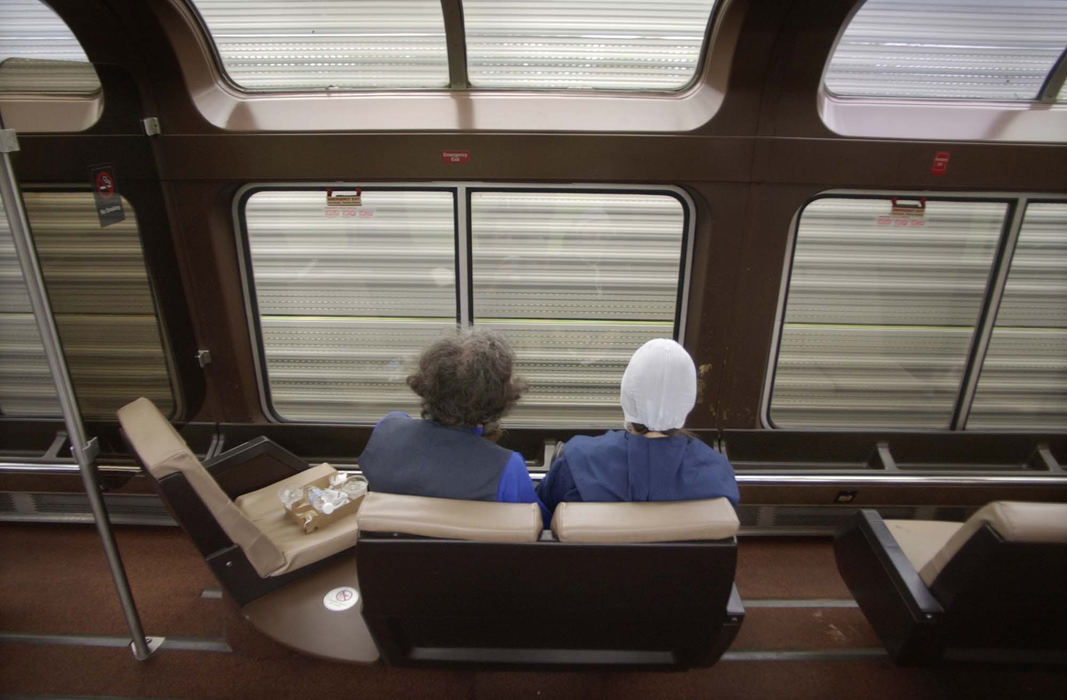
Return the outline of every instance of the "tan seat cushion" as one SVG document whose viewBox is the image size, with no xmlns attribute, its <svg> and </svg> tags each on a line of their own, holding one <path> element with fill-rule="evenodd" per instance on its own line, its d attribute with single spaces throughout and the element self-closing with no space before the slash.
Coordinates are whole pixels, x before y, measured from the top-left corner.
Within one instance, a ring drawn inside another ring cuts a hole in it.
<svg viewBox="0 0 1067 700">
<path fill-rule="evenodd" d="M 264 533 L 284 557 L 284 564 L 269 574 L 273 576 L 295 570 L 355 546 L 358 535 L 356 512 L 348 514 L 307 535 L 286 513 L 279 496 L 281 490 L 287 488 L 300 488 L 312 484 L 322 487 L 328 486 L 330 477 L 337 472 L 331 465 L 323 463 L 263 488 L 238 497 L 235 502 L 244 515 Z"/>
<path fill-rule="evenodd" d="M 373 492 L 368 492 L 358 512 L 359 529 L 370 532 L 394 532 L 439 538 L 497 542 L 537 542 L 543 528 L 543 524 L 539 506 L 535 503 L 504 503 L 447 499 Z"/>
<path fill-rule="evenodd" d="M 1067 543 L 1067 503 L 1038 503 L 999 501 L 987 504 L 970 517 L 927 562 L 919 571 L 920 577 L 930 586 L 947 564 L 972 535 L 988 523 L 1005 540 L 1013 542 L 1045 543 Z"/>
<path fill-rule="evenodd" d="M 739 523 L 736 513 L 728 500 L 724 498 L 667 502 L 611 503 L 564 502 L 557 505 L 552 521 L 552 529 L 561 542 L 594 543 L 654 542 L 721 539 L 732 537 L 738 531 Z"/>
<path fill-rule="evenodd" d="M 915 520 L 884 520 L 886 525 L 903 552 L 918 573 L 964 524 L 959 522 Z"/>
<path fill-rule="evenodd" d="M 148 399 L 142 397 L 119 409 L 118 416 L 122 428 L 146 469 L 157 480 L 176 472 L 181 472 L 230 539 L 241 548 L 259 575 L 265 577 L 285 565 L 285 558 L 268 536 L 252 523 L 230 499 L 204 467 L 170 423 Z"/>
</svg>

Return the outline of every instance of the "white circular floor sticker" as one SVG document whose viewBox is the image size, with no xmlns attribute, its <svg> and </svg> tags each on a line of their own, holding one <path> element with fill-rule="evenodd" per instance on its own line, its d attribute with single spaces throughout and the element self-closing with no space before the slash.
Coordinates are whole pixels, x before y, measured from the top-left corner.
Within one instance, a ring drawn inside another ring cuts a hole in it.
<svg viewBox="0 0 1067 700">
<path fill-rule="evenodd" d="M 359 596 L 358 591 L 351 587 L 340 587 L 332 590 L 327 593 L 323 600 L 324 606 L 331 611 L 343 611 L 351 608 L 357 603 Z"/>
</svg>

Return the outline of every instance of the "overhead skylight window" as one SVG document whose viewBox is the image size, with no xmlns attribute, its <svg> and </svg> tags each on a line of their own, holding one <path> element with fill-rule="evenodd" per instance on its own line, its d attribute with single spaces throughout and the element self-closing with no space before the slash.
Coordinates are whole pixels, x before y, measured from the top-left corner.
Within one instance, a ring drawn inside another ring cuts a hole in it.
<svg viewBox="0 0 1067 700">
<path fill-rule="evenodd" d="M 877 97 L 971 99 L 1005 101 L 1033 101 L 1041 99 L 1041 91 L 1067 45 L 1067 2 L 1060 0 L 867 0 L 845 29 L 831 57 L 825 75 L 825 87 L 835 95 L 851 97 Z M 1061 86 L 1055 84 L 1061 102 L 1066 98 Z"/>
<path fill-rule="evenodd" d="M 242 0 L 193 0 L 212 38 L 225 72 L 236 85 L 247 90 L 325 90 L 442 88 L 449 84 L 448 59 L 440 0 L 319 0 L 302 2 L 267 0 L 257 3 L 253 11 Z"/>
<path fill-rule="evenodd" d="M 643 0 L 536 0 L 510 1 L 470 0 L 442 5 L 440 0 L 319 0 L 300 2 L 269 0 L 257 4 L 253 13 L 242 0 L 191 0 L 211 36 L 224 72 L 237 87 L 252 91 L 287 90 L 302 91 L 380 89 L 490 88 L 503 89 L 576 89 L 676 91 L 694 82 L 703 52 L 708 26 L 718 0 L 674 0 L 654 3 Z"/>
<path fill-rule="evenodd" d="M 39 0 L 4 0 L 0 5 L 0 93 L 65 94 L 92 94 L 101 88 L 95 71 L 80 44 L 68 27 L 53 10 Z"/>
<path fill-rule="evenodd" d="M 467 46 L 468 75 L 472 86 L 494 88 L 567 88 L 633 90 L 675 90 L 686 87 L 695 78 L 710 17 L 717 0 L 678 0 L 652 3 L 645 0 L 582 1 L 564 0 L 527 0 L 523 2 L 502 2 L 490 0 L 465 0 L 463 4 Z"/>
</svg>

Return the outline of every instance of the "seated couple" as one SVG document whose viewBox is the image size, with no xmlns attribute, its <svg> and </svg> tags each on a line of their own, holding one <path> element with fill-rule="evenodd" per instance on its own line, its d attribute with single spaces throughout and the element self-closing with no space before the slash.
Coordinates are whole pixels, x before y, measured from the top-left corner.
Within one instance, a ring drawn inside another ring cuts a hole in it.
<svg viewBox="0 0 1067 700">
<path fill-rule="evenodd" d="M 538 502 L 547 523 L 559 501 L 672 501 L 725 497 L 736 506 L 740 497 L 732 468 L 724 456 L 681 429 L 696 400 L 696 371 L 691 357 L 676 341 L 662 339 L 650 340 L 633 354 L 622 380 L 620 397 L 627 428 L 594 437 L 578 435 L 567 442 L 538 488 L 534 487 L 521 454 L 497 445 L 500 420 L 518 400 L 525 385 L 512 375 L 514 355 L 506 341 L 497 333 L 473 331 L 442 339 L 423 351 L 417 371 L 406 379 L 409 385 L 422 399 L 422 421 L 399 412 L 388 413 L 376 426 L 358 463 L 373 491 L 434 497 L 521 503 Z"/>
</svg>

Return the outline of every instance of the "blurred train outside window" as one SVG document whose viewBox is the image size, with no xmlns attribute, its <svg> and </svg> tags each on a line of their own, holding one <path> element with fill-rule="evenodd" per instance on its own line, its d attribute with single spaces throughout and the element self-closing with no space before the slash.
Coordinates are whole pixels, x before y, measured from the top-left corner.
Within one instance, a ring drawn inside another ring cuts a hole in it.
<svg viewBox="0 0 1067 700">
<path fill-rule="evenodd" d="M 673 0 L 664 3 L 645 0 L 620 0 L 615 2 L 562 0 L 529 0 L 505 3 L 494 0 L 464 0 L 463 7 L 469 80 L 473 87 L 517 89 L 545 89 L 678 90 L 688 86 L 696 76 L 706 34 L 717 0 Z"/>
<path fill-rule="evenodd" d="M 166 351 L 144 261 L 134 208 L 123 198 L 126 220 L 101 228 L 91 192 L 55 191 L 23 191 L 22 195 L 54 317 L 79 407 L 85 418 L 108 419 L 132 396 L 147 396 L 165 413 L 174 414 L 175 403 L 169 358 Z M 61 412 L 3 208 L 0 209 L 0 414 L 16 416 L 61 416 Z"/>
<path fill-rule="evenodd" d="M 0 107 L 5 127 L 28 132 L 46 132 L 81 131 L 93 125 L 101 115 L 103 106 L 101 86 L 95 70 L 78 41 L 67 26 L 49 6 L 39 0 L 4 0 L 0 5 Z"/>
<path fill-rule="evenodd" d="M 632 352 L 653 337 L 674 337 L 686 232 L 686 209 L 682 201 L 671 194 L 578 192 L 472 191 L 471 196 L 473 318 L 475 325 L 496 328 L 510 337 L 519 358 L 518 371 L 527 379 L 530 388 L 512 414 L 512 422 L 537 425 L 619 425 L 619 383 Z"/>
<path fill-rule="evenodd" d="M 775 427 L 788 428 L 997 429 L 1062 427 L 1067 405 L 1067 325 L 1064 314 L 1067 279 L 1067 218 L 1064 203 L 1027 203 L 1026 198 L 862 195 L 827 195 L 813 200 L 799 214 L 783 297 L 777 354 L 769 373 L 767 422 Z M 1007 261 L 997 257 L 1001 248 L 1016 255 Z"/>
<path fill-rule="evenodd" d="M 967 424 L 968 429 L 1018 428 L 1060 430 L 1067 426 L 1067 203 L 1031 202 L 1027 207 L 991 338 Z"/>
<path fill-rule="evenodd" d="M 954 139 L 1062 141 L 1067 130 L 1067 94 L 1062 63 L 1067 57 L 1067 3 L 1057 0 L 865 0 L 843 28 L 824 72 L 822 114 L 829 127 L 845 135 Z"/>
<path fill-rule="evenodd" d="M 449 82 L 448 59 L 440 0 L 325 1 L 319 0 L 297 2 L 272 0 L 257 3 L 252 13 L 244 0 L 193 0 L 194 5 L 213 39 L 222 67 L 234 84 L 246 90 L 323 90 L 444 88 Z"/>
<path fill-rule="evenodd" d="M 858 10 L 840 38 L 826 70 L 825 80 L 828 90 L 837 95 L 1027 101 L 1036 100 L 1047 77 L 1067 45 L 1067 3 L 1058 0 L 867 0 Z"/>
<path fill-rule="evenodd" d="M 428 187 L 372 185 L 349 189 L 249 187 L 238 200 L 238 218 L 245 233 L 249 314 L 257 342 L 265 411 L 281 421 L 373 422 L 392 409 L 419 414 L 417 398 L 404 383 L 421 349 L 458 325 L 490 326 L 503 332 L 517 349 L 517 371 L 531 386 L 506 422 L 511 425 L 613 426 L 621 420 L 617 387 L 631 352 L 651 337 L 677 337 L 683 324 L 692 205 L 681 191 L 666 187 L 598 189 L 434 184 Z M 359 200 L 327 201 L 359 192 Z"/>
<path fill-rule="evenodd" d="M 416 399 L 404 381 L 420 349 L 456 324 L 455 193 L 447 189 L 362 189 L 360 207 L 328 206 L 326 190 L 252 191 L 242 203 L 254 295 L 249 295 L 261 347 L 261 382 L 265 373 L 268 406 L 280 419 L 297 421 L 376 420 L 390 410 L 419 411 Z"/>
<path fill-rule="evenodd" d="M 439 0 L 260 2 L 251 14 L 241 0 L 191 0 L 213 41 L 222 68 L 236 86 L 247 91 L 484 88 L 511 89 L 586 89 L 676 91 L 694 82 L 716 0 L 675 0 L 651 3 L 646 0 L 526 0 L 520 3 L 473 0 L 448 5 L 454 16 L 450 23 Z"/>
</svg>

